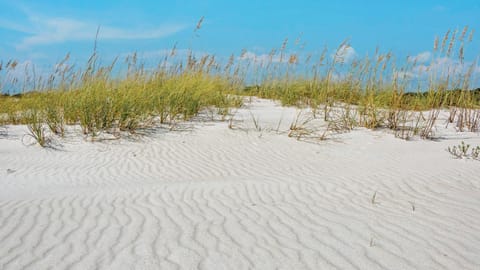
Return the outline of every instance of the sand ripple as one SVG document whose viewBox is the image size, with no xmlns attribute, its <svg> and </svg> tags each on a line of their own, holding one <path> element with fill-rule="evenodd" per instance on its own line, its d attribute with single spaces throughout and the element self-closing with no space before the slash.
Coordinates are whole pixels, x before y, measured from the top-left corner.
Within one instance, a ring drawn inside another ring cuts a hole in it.
<svg viewBox="0 0 480 270">
<path fill-rule="evenodd" d="M 141 142 L 123 141 L 91 144 L 86 142 L 66 143 L 63 152 L 22 146 L 15 141 L 0 141 L 5 147 L 0 157 L 0 269 L 480 269 L 480 167 L 478 162 L 452 159 L 444 150 L 453 141 L 435 142 L 425 141 L 405 142 L 382 133 L 356 131 L 345 136 L 340 143 L 331 141 L 320 144 L 302 143 L 280 134 L 228 130 L 224 123 L 195 128 L 189 132 L 180 132 L 143 138 Z M 8 167 L 16 171 L 4 174 Z"/>
</svg>

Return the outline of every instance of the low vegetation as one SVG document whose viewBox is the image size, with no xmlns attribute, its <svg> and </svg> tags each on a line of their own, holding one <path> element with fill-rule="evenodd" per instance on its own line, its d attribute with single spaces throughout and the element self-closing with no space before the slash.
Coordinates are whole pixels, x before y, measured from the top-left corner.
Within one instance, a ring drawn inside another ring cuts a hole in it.
<svg viewBox="0 0 480 270">
<path fill-rule="evenodd" d="M 480 146 L 472 147 L 468 144 L 466 144 L 463 140 L 460 144 L 452 147 L 448 147 L 447 150 L 452 156 L 458 159 L 462 159 L 466 158 L 467 159 L 471 159 L 480 160 Z"/>
<path fill-rule="evenodd" d="M 178 121 L 188 120 L 203 110 L 214 110 L 215 114 L 223 116 L 227 115 L 231 107 L 238 107 L 241 103 L 241 98 L 229 95 L 233 90 L 233 84 L 223 77 L 206 70 L 210 67 L 201 67 L 209 58 L 205 58 L 198 62 L 192 62 L 185 68 L 181 70 L 171 70 L 159 69 L 148 73 L 143 69 L 130 70 L 124 78 L 112 77 L 113 65 L 106 68 L 95 68 L 95 61 L 90 61 L 86 71 L 69 74 L 59 74 L 63 78 L 80 78 L 70 81 L 64 81 L 38 91 L 27 92 L 16 95 L 0 97 L 0 115 L 3 124 L 26 124 L 41 146 L 43 144 L 42 135 L 46 126 L 53 135 L 64 136 L 66 125 L 79 125 L 84 135 L 94 138 L 105 132 L 119 137 L 122 132 L 134 133 L 139 129 L 152 126 L 156 124 L 173 124 Z M 52 77 L 52 81 L 57 77 Z"/>
<path fill-rule="evenodd" d="M 196 56 L 190 51 L 183 57 L 178 57 L 176 47 L 154 68 L 148 68 L 139 61 L 136 53 L 130 56 L 120 65 L 117 60 L 107 66 L 100 66 L 95 49 L 84 69 L 78 69 L 69 63 L 69 55 L 56 66 L 56 70 L 46 78 L 39 78 L 26 68 L 22 83 L 17 79 L 8 80 L 8 74 L 18 69 L 18 61 L 0 63 L 1 90 L 6 94 L 0 96 L 0 125 L 13 124 L 25 124 L 29 127 L 30 133 L 41 146 L 48 143 L 48 136 L 64 136 L 66 125 L 78 125 L 85 136 L 93 139 L 105 133 L 118 137 L 126 133 L 135 133 L 142 129 L 161 124 L 173 125 L 179 121 L 186 121 L 203 111 L 225 119 L 232 108 L 241 106 L 243 96 L 254 96 L 279 100 L 282 104 L 310 108 L 314 118 L 323 119 L 328 125 L 328 130 L 347 131 L 357 127 L 390 129 L 398 138 L 409 139 L 413 137 L 430 138 L 435 136 L 433 128 L 443 110 L 449 112 L 446 125 L 454 125 L 458 131 L 478 131 L 480 127 L 480 89 L 472 90 L 477 63 L 464 63 L 464 52 L 467 44 L 471 41 L 473 32 L 466 27 L 461 31 L 450 31 L 441 39 L 437 38 L 434 43 L 433 54 L 430 64 L 420 63 L 413 56 L 408 59 L 406 66 L 397 67 L 393 54 L 378 51 L 371 57 L 349 60 L 345 59 L 345 51 L 349 49 L 349 44 L 345 41 L 332 53 L 325 50 L 315 63 L 312 56 L 299 53 L 287 53 L 296 49 L 289 47 L 286 39 L 281 48 L 260 59 L 249 56 L 247 50 L 237 57 L 233 55 L 226 61 L 220 61 L 213 55 Z M 291 124 L 289 136 L 298 138 L 313 133 L 306 125 L 313 119 L 301 119 Z M 437 59 L 450 60 L 452 67 L 438 68 Z M 10 89 L 23 89 L 19 92 L 9 93 Z"/>
</svg>

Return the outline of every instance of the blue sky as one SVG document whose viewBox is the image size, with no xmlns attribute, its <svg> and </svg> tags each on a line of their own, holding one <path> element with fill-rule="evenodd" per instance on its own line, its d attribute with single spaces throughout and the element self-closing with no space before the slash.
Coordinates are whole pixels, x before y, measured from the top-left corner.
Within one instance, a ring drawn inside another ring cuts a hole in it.
<svg viewBox="0 0 480 270">
<path fill-rule="evenodd" d="M 0 59 L 5 61 L 12 58 L 41 65 L 52 65 L 60 60 L 70 51 L 74 60 L 83 61 L 92 51 L 96 30 L 100 26 L 98 48 L 102 57 L 107 60 L 133 52 L 153 57 L 170 48 L 176 43 L 180 49 L 190 49 L 226 57 L 232 53 L 239 54 L 244 49 L 258 55 L 268 53 L 271 49 L 280 47 L 285 38 L 289 38 L 291 51 L 300 50 L 292 44 L 299 36 L 305 45 L 303 52 L 319 52 L 326 46 L 332 50 L 348 37 L 354 54 L 362 56 L 373 53 L 378 45 L 382 51 L 391 51 L 401 60 L 408 55 L 415 56 L 432 50 L 434 37 L 441 36 L 449 29 L 461 29 L 466 25 L 480 32 L 480 0 L 453 1 L 449 0 L 413 0 L 393 1 L 385 0 L 301 1 L 266 0 L 260 1 L 221 1 L 217 0 L 167 1 L 86 0 L 80 1 L 54 0 L 0 0 Z M 467 49 L 466 60 L 473 61 L 480 53 L 480 39 L 476 38 Z M 203 15 L 205 19 L 202 28 L 197 34 L 193 33 L 196 23 Z"/>
</svg>

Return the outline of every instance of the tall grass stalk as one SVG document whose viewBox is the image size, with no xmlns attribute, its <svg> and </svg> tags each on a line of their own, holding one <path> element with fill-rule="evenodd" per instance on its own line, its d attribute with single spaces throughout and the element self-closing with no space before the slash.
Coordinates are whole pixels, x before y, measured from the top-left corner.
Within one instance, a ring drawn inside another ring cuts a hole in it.
<svg viewBox="0 0 480 270">
<path fill-rule="evenodd" d="M 0 118 L 3 124 L 32 124 L 32 119 L 28 112 L 35 108 L 42 127 L 47 126 L 52 133 L 63 136 L 66 125 L 79 125 L 85 135 L 94 138 L 103 133 L 110 133 L 119 136 L 123 132 L 134 133 L 139 129 L 152 126 L 159 123 L 173 125 L 179 121 L 186 121 L 203 111 L 208 111 L 212 117 L 216 114 L 225 119 L 230 109 L 241 105 L 241 96 L 255 96 L 280 100 L 282 104 L 311 108 L 314 118 L 321 117 L 334 129 L 350 130 L 356 127 L 391 129 L 398 137 L 406 139 L 418 135 L 423 138 L 431 138 L 441 110 L 446 109 L 450 112 L 447 125 L 452 124 L 460 131 L 477 131 L 480 127 L 480 91 L 471 91 L 474 82 L 478 63 L 474 62 L 467 67 L 465 52 L 468 44 L 472 39 L 473 32 L 466 27 L 460 31 L 448 31 L 442 39 L 435 39 L 430 63 L 418 61 L 415 57 L 409 57 L 405 65 L 398 65 L 392 52 L 382 53 L 378 48 L 372 56 L 348 58 L 350 44 L 345 40 L 331 54 L 325 48 L 318 58 L 302 54 L 303 46 L 299 39 L 291 44 L 286 38 L 280 48 L 272 49 L 269 54 L 260 55 L 244 50 L 236 57 L 233 53 L 225 62 L 214 55 L 197 55 L 189 49 L 181 58 L 176 45 L 153 69 L 142 62 L 135 53 L 120 61 L 114 60 L 110 65 L 102 66 L 95 44 L 93 53 L 82 70 L 71 63 L 69 54 L 57 65 L 54 72 L 46 78 L 39 76 L 33 66 L 26 69 L 23 84 L 17 80 L 9 81 L 9 75 L 19 64 L 15 61 L 0 64 L 0 86 L 8 95 L 0 95 Z M 11 87 L 24 90 L 19 96 L 8 93 Z M 203 18 L 194 30 L 196 36 L 202 24 Z M 438 63 L 446 63 L 451 65 L 443 66 Z"/>
</svg>

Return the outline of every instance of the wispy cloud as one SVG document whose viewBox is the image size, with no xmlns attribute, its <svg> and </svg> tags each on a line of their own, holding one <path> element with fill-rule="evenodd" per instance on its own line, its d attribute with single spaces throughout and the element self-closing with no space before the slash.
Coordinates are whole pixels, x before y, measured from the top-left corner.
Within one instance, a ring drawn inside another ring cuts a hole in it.
<svg viewBox="0 0 480 270">
<path fill-rule="evenodd" d="M 394 72 L 396 75 L 402 78 L 417 79 L 425 79 L 433 75 L 438 79 L 445 78 L 448 76 L 452 78 L 456 76 L 462 76 L 468 73 L 475 77 L 480 75 L 480 66 L 475 62 L 464 62 L 454 58 L 444 56 L 435 58 L 432 52 L 427 51 L 408 58 L 408 62 L 413 63 L 412 67 L 407 70 Z"/>
<path fill-rule="evenodd" d="M 19 32 L 26 33 L 31 33 L 31 29 L 28 27 L 24 25 L 4 19 L 5 18 L 0 18 L 0 28 L 7 29 Z"/>
<path fill-rule="evenodd" d="M 255 64 L 261 65 L 265 65 L 271 63 L 279 63 L 283 61 L 281 60 L 285 60 L 283 56 L 283 58 L 279 55 L 271 53 L 272 54 L 257 54 L 253 52 L 249 51 L 245 51 L 247 52 L 242 53 L 242 55 L 238 57 L 239 60 L 246 61 L 251 61 Z"/>
<path fill-rule="evenodd" d="M 452 75 L 465 74 L 470 71 L 473 74 L 480 72 L 480 67 L 474 62 L 462 62 L 458 60 L 448 57 L 439 57 L 434 59 L 430 64 L 422 64 L 418 65 L 413 68 L 413 72 L 419 74 L 436 74 L 442 76 Z"/>
<path fill-rule="evenodd" d="M 29 13 L 27 19 L 24 23 L 12 22 L 0 19 L 0 27 L 24 33 L 26 35 L 16 46 L 17 49 L 26 49 L 41 45 L 46 45 L 71 41 L 93 40 L 96 36 L 97 30 L 100 26 L 100 30 L 98 38 L 104 40 L 128 40 L 151 39 L 163 38 L 183 30 L 188 26 L 185 24 L 165 24 L 149 29 L 140 28 L 136 29 L 134 28 L 128 29 L 105 25 L 99 25 L 94 22 L 72 18 L 62 17 L 47 17 Z"/>
<path fill-rule="evenodd" d="M 356 58 L 357 56 L 357 54 L 354 48 L 349 45 L 343 44 L 345 45 L 340 46 L 334 54 L 332 54 L 332 60 L 333 58 L 335 62 L 340 63 L 344 63 L 349 62 Z"/>
<path fill-rule="evenodd" d="M 414 56 L 412 56 L 408 57 L 408 61 L 412 63 L 425 63 L 431 59 L 432 55 L 432 53 L 428 51 L 427 51 L 420 53 Z"/>
<path fill-rule="evenodd" d="M 163 58 L 168 56 L 170 58 L 178 58 L 182 59 L 190 55 L 194 57 L 202 57 L 208 55 L 209 55 L 209 53 L 202 51 L 197 51 L 199 50 L 194 51 L 190 49 L 184 49 L 173 48 L 169 49 L 161 49 L 157 50 L 143 51 L 123 53 L 122 56 L 127 57 L 127 56 L 131 56 L 136 53 L 137 58 L 142 59 L 151 59 L 158 60 L 159 58 Z"/>
</svg>

